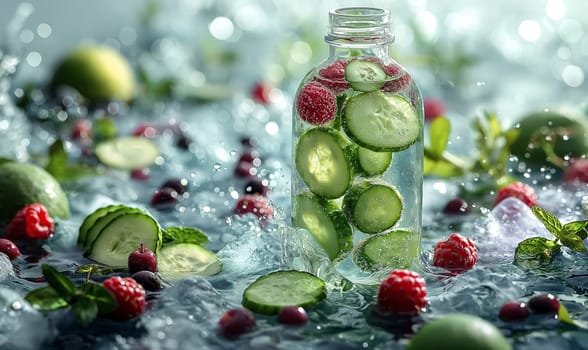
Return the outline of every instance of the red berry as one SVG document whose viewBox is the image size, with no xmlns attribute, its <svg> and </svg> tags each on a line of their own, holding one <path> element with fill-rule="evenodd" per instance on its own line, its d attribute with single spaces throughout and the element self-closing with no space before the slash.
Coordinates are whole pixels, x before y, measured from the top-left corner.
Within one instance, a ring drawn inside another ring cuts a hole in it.
<svg viewBox="0 0 588 350">
<path fill-rule="evenodd" d="M 224 313 L 218 322 L 219 329 L 222 335 L 228 338 L 235 338 L 243 334 L 251 331 L 255 328 L 256 324 L 255 319 L 253 315 L 249 310 L 242 308 L 236 308 L 228 310 Z"/>
<path fill-rule="evenodd" d="M 306 312 L 303 307 L 295 306 L 288 306 L 281 309 L 277 316 L 277 321 L 282 324 L 295 326 L 298 325 L 302 325 L 308 322 L 308 317 Z"/>
<path fill-rule="evenodd" d="M 390 274 L 380 285 L 378 292 L 376 308 L 379 312 L 386 314 L 403 315 L 416 315 L 427 305 L 425 280 L 417 273 L 408 270 L 393 270 Z"/>
<path fill-rule="evenodd" d="M 541 295 L 536 295 L 530 298 L 528 302 L 528 306 L 534 313 L 541 314 L 551 314 L 555 315 L 559 313 L 560 304 L 559 300 L 552 294 L 539 294 Z"/>
<path fill-rule="evenodd" d="M 268 189 L 266 184 L 267 180 L 261 180 L 256 178 L 252 178 L 247 181 L 247 182 L 244 187 L 244 192 L 247 194 L 256 194 L 264 196 L 267 194 Z"/>
<path fill-rule="evenodd" d="M 501 321 L 508 322 L 521 321 L 525 319 L 530 315 L 529 310 L 525 304 L 525 303 L 517 301 L 511 301 L 504 303 L 500 309 L 499 313 L 499 317 Z"/>
<path fill-rule="evenodd" d="M 564 169 L 562 180 L 566 182 L 571 182 L 588 183 L 588 159 L 575 159 L 570 165 Z"/>
<path fill-rule="evenodd" d="M 155 192 L 151 198 L 151 202 L 150 202 L 152 206 L 158 209 L 168 209 L 177 203 L 178 199 L 178 193 L 174 189 L 167 187 L 160 189 L 156 192 Z"/>
<path fill-rule="evenodd" d="M 109 316 L 117 320 L 127 320 L 143 314 L 145 310 L 146 295 L 145 290 L 137 281 L 129 277 L 123 278 L 119 276 L 113 276 L 102 282 L 102 285 L 112 293 L 118 304 L 117 308 Z"/>
<path fill-rule="evenodd" d="M 257 168 L 252 164 L 254 163 L 243 161 L 239 161 L 236 167 L 234 172 L 235 176 L 243 178 L 245 178 L 256 175 L 257 173 Z"/>
<path fill-rule="evenodd" d="M 181 195 L 187 192 L 187 191 L 189 187 L 188 180 L 184 178 L 172 178 L 165 181 L 165 182 L 161 184 L 160 189 L 166 188 L 170 188 L 177 192 L 177 194 Z"/>
<path fill-rule="evenodd" d="M 477 248 L 472 240 L 456 233 L 452 233 L 447 240 L 437 242 L 434 248 L 434 252 L 433 265 L 444 268 L 452 272 L 457 273 L 473 268 L 478 259 Z"/>
<path fill-rule="evenodd" d="M 342 93 L 349 89 L 349 85 L 345 78 L 345 68 L 347 64 L 347 61 L 341 60 L 337 60 L 328 66 L 323 68 L 319 70 L 318 75 L 315 79 L 320 83 L 333 91 L 337 95 Z"/>
<path fill-rule="evenodd" d="M 260 195 L 253 194 L 249 195 L 244 195 L 238 199 L 235 209 L 235 213 L 239 215 L 243 215 L 251 213 L 262 219 L 267 219 L 272 217 L 273 213 L 273 209 L 268 202 L 267 198 Z"/>
<path fill-rule="evenodd" d="M 262 82 L 258 82 L 253 85 L 253 86 L 251 90 L 251 96 L 253 100 L 261 104 L 265 105 L 269 104 L 270 100 L 270 94 L 272 87 L 267 83 Z"/>
<path fill-rule="evenodd" d="M 443 209 L 443 214 L 454 215 L 465 215 L 470 213 L 470 208 L 468 204 L 464 199 L 460 198 L 455 198 L 448 201 Z"/>
<path fill-rule="evenodd" d="M 72 127 L 70 137 L 74 140 L 87 142 L 91 140 L 92 134 L 92 124 L 90 120 L 84 119 L 80 119 L 75 121 Z"/>
<path fill-rule="evenodd" d="M 152 139 L 159 135 L 159 130 L 157 126 L 153 124 L 149 123 L 142 123 L 136 127 L 132 134 L 135 136 L 140 136 Z"/>
<path fill-rule="evenodd" d="M 393 78 L 392 80 L 386 82 L 382 88 L 383 91 L 393 93 L 399 92 L 406 89 L 410 86 L 411 82 L 411 78 L 409 74 L 403 70 L 399 65 L 392 64 L 383 67 L 387 75 Z"/>
<path fill-rule="evenodd" d="M 21 209 L 9 223 L 6 229 L 6 238 L 15 240 L 22 239 L 47 239 L 54 231 L 54 221 L 43 204 L 37 203 L 33 203 Z"/>
<path fill-rule="evenodd" d="M 302 120 L 314 125 L 322 125 L 334 119 L 337 111 L 337 107 L 336 98 L 333 92 L 323 85 L 315 81 L 310 81 L 302 88 L 298 95 L 296 103 L 296 107 L 298 114 Z"/>
<path fill-rule="evenodd" d="M 522 201 L 529 206 L 534 206 L 537 202 L 537 197 L 534 189 L 530 186 L 521 182 L 515 182 L 504 187 L 499 190 L 494 203 L 495 207 L 499 202 L 509 197 L 513 197 L 517 198 Z"/>
<path fill-rule="evenodd" d="M 428 97 L 423 100 L 424 108 L 424 114 L 425 120 L 430 121 L 438 117 L 443 115 L 445 112 L 445 106 L 441 100 L 432 97 Z"/>
<path fill-rule="evenodd" d="M 19 249 L 16 245 L 15 243 L 8 239 L 2 238 L 0 238 L 0 253 L 4 253 L 5 254 L 12 260 L 16 259 L 17 257 L 21 255 L 21 253 Z"/>
<path fill-rule="evenodd" d="M 139 181 L 145 181 L 149 179 L 150 175 L 150 169 L 148 168 L 141 168 L 139 169 L 135 169 L 131 171 L 130 175 L 132 179 Z"/>
<path fill-rule="evenodd" d="M 155 254 L 149 248 L 145 247 L 143 243 L 141 243 L 139 248 L 130 253 L 128 257 L 128 270 L 130 274 L 137 272 L 147 270 L 145 271 L 157 272 L 157 258 Z"/>
</svg>

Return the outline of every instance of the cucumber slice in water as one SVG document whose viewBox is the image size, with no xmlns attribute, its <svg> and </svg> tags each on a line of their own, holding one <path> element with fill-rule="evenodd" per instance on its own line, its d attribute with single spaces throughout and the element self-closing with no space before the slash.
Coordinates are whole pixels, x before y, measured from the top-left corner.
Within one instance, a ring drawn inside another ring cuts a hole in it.
<svg viewBox="0 0 588 350">
<path fill-rule="evenodd" d="M 358 159 L 360 167 L 363 173 L 369 176 L 373 176 L 383 174 L 388 168 L 392 162 L 393 154 L 392 152 L 375 152 L 363 147 L 358 147 Z"/>
<path fill-rule="evenodd" d="M 402 213 L 403 205 L 400 195 L 394 186 L 366 180 L 354 185 L 346 194 L 343 200 L 343 211 L 347 217 L 356 228 L 365 233 L 371 234 L 382 232 L 392 227 L 399 219 Z"/>
<path fill-rule="evenodd" d="M 243 306 L 254 312 L 262 314 L 271 315 L 277 314 L 281 309 L 287 306 L 291 306 L 310 307 L 326 297 L 326 285 L 324 281 L 314 275 L 307 272 L 292 270 L 280 270 L 268 274 L 257 279 L 245 289 L 242 299 Z"/>
<path fill-rule="evenodd" d="M 90 251 L 94 242 L 101 232 L 103 228 L 107 226 L 113 220 L 119 216 L 131 213 L 143 213 L 143 211 L 137 208 L 129 207 L 124 205 L 107 212 L 104 216 L 100 217 L 87 229 L 85 237 L 84 248 L 87 254 Z"/>
<path fill-rule="evenodd" d="M 97 145 L 95 149 L 95 154 L 99 161 L 110 167 L 123 170 L 129 170 L 147 167 L 153 164 L 160 153 L 153 141 L 143 137 L 138 137 L 130 136 L 117 138 L 102 142 Z"/>
<path fill-rule="evenodd" d="M 379 90 L 384 84 L 387 78 L 387 75 L 379 63 L 362 60 L 353 60 L 348 63 L 345 68 L 345 78 L 351 87 L 355 90 L 365 92 L 369 92 Z"/>
<path fill-rule="evenodd" d="M 375 272 L 387 268 L 395 269 L 396 268 L 409 268 L 414 260 L 419 254 L 420 245 L 417 233 L 406 230 L 394 230 L 379 234 L 370 236 L 360 242 L 354 250 L 352 254 L 352 259 L 359 268 L 364 271 Z"/>
<path fill-rule="evenodd" d="M 343 116 L 343 126 L 346 134 L 358 144 L 373 151 L 398 151 L 407 148 L 419 138 L 422 128 L 422 124 L 416 111 L 409 102 L 399 95 L 385 93 L 378 91 L 374 91 L 353 96 L 349 98 L 345 106 Z"/>
<path fill-rule="evenodd" d="M 332 199 L 337 198 L 343 195 L 350 185 L 352 177 L 352 170 L 349 158 L 351 153 L 345 148 L 350 147 L 345 139 L 336 130 L 328 128 L 313 128 L 304 133 L 299 139 L 295 153 L 295 162 L 296 168 L 302 179 L 312 192 L 326 198 Z"/>
<path fill-rule="evenodd" d="M 323 248 L 332 261 L 342 260 L 351 249 L 353 245 L 352 236 L 352 229 L 343 213 L 335 203 L 322 199 L 315 195 L 306 192 L 295 196 L 293 215 L 292 221 L 294 226 L 305 228 L 311 233 Z"/>
<path fill-rule="evenodd" d="M 222 262 L 218 256 L 213 252 L 199 245 L 190 243 L 181 243 L 166 245 L 157 253 L 158 261 L 158 270 L 164 279 L 171 280 L 177 280 L 185 277 L 191 275 L 210 276 L 219 273 L 222 269 Z"/>
<path fill-rule="evenodd" d="M 84 248 L 86 243 L 87 235 L 88 231 L 93 227 L 96 221 L 112 212 L 125 207 L 121 205 L 107 205 L 109 206 L 102 207 L 97 209 L 86 217 L 82 223 L 79 229 L 78 241 L 77 242 L 80 247 Z"/>
<path fill-rule="evenodd" d="M 128 263 L 128 255 L 143 243 L 145 247 L 150 249 L 157 254 L 162 238 L 161 228 L 155 219 L 145 212 L 127 212 L 123 215 L 119 215 L 107 224 L 100 232 L 94 241 L 89 251 L 88 257 L 100 263 L 111 266 L 118 267 L 126 267 Z"/>
</svg>

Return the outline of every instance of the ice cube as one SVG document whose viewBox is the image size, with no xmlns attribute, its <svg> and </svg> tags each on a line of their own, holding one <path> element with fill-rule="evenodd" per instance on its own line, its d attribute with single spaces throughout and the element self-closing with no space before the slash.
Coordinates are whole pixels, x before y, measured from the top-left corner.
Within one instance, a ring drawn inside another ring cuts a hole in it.
<svg viewBox="0 0 588 350">
<path fill-rule="evenodd" d="M 47 320 L 41 313 L 36 310 L 17 293 L 4 287 L 0 287 L 0 349 L 6 349 L 17 350 L 40 349 L 42 344 L 49 336 L 49 325 Z"/>
<path fill-rule="evenodd" d="M 6 280 L 10 277 L 14 275 L 13 266 L 8 256 L 3 253 L 0 253 L 0 282 L 2 282 Z"/>
</svg>

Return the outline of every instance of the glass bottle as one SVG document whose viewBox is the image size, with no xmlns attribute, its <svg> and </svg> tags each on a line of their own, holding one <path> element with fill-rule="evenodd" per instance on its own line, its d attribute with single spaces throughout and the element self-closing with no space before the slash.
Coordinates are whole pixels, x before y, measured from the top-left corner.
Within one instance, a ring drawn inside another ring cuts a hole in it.
<svg viewBox="0 0 588 350">
<path fill-rule="evenodd" d="M 418 88 L 408 72 L 390 57 L 389 46 L 395 39 L 391 31 L 389 10 L 365 7 L 338 8 L 329 14 L 329 30 L 324 39 L 329 46 L 329 57 L 311 70 L 303 79 L 295 95 L 293 110 L 292 155 L 293 165 L 291 186 L 292 226 L 304 228 L 314 236 L 344 277 L 356 283 L 374 283 L 382 280 L 394 268 L 410 268 L 420 253 L 423 163 L 423 111 L 422 98 Z"/>
</svg>

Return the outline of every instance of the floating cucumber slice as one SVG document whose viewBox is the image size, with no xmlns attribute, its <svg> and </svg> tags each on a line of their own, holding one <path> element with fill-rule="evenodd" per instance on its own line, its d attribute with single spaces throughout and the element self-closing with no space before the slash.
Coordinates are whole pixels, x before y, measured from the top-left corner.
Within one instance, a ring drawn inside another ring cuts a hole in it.
<svg viewBox="0 0 588 350">
<path fill-rule="evenodd" d="M 345 78 L 351 87 L 355 90 L 365 92 L 375 91 L 380 89 L 384 84 L 387 78 L 387 75 L 379 63 L 362 60 L 353 60 L 348 63 L 345 68 Z"/>
<path fill-rule="evenodd" d="M 176 280 L 191 275 L 210 276 L 219 273 L 222 269 L 222 262 L 215 253 L 199 245 L 190 243 L 167 244 L 157 253 L 158 261 L 158 270 L 164 279 L 169 280 Z"/>
<path fill-rule="evenodd" d="M 292 270 L 280 270 L 268 274 L 257 279 L 245 289 L 242 299 L 242 305 L 256 313 L 271 315 L 276 314 L 283 308 L 287 306 L 291 306 L 310 307 L 326 297 L 326 285 L 324 281 L 314 275 L 307 272 Z"/>
<path fill-rule="evenodd" d="M 122 205 L 118 207 L 105 213 L 105 215 L 98 217 L 91 227 L 88 228 L 85 235 L 85 240 L 83 248 L 87 254 L 90 250 L 94 242 L 104 228 L 117 217 L 131 213 L 143 213 L 142 209 Z"/>
<path fill-rule="evenodd" d="M 405 269 L 410 267 L 413 261 L 419 254 L 420 247 L 419 242 L 418 233 L 405 230 L 394 230 L 379 234 L 370 236 L 360 242 L 354 250 L 352 254 L 352 258 L 354 262 L 361 270 L 373 272 L 386 268 L 400 268 Z"/>
<path fill-rule="evenodd" d="M 378 91 L 374 91 L 353 96 L 349 98 L 345 106 L 343 116 L 343 126 L 347 135 L 360 145 L 373 151 L 397 151 L 407 148 L 418 139 L 421 133 L 422 124 L 416 111 L 409 102 L 399 95 L 385 93 Z"/>
<path fill-rule="evenodd" d="M 115 211 L 124 207 L 125 206 L 119 205 L 107 205 L 109 206 L 102 207 L 97 209 L 93 212 L 86 216 L 79 229 L 78 241 L 77 242 L 80 247 L 84 248 L 86 243 L 87 235 L 88 231 L 93 227 L 97 220 L 109 214 L 110 213 Z"/>
<path fill-rule="evenodd" d="M 395 187 L 374 181 L 365 180 L 351 187 L 343 199 L 343 211 L 347 217 L 356 228 L 365 233 L 371 234 L 382 232 L 390 228 L 399 220 L 403 208 L 403 204 L 400 195 Z"/>
<path fill-rule="evenodd" d="M 120 267 L 126 267 L 128 263 L 128 255 L 142 244 L 157 254 L 162 239 L 160 226 L 154 218 L 145 212 L 133 211 L 118 216 L 108 223 L 99 233 L 89 250 L 88 257 L 100 263 L 111 266 Z"/>
<path fill-rule="evenodd" d="M 143 137 L 138 137 L 131 136 L 112 139 L 99 143 L 95 149 L 95 154 L 99 161 L 110 167 L 125 170 L 129 170 L 147 167 L 153 164 L 160 153 L 153 141 Z"/>
<path fill-rule="evenodd" d="M 312 192 L 326 198 L 332 199 L 337 198 L 343 195 L 350 185 L 352 177 L 352 169 L 350 163 L 351 152 L 346 148 L 350 147 L 348 142 L 336 130 L 328 128 L 313 128 L 304 133 L 299 139 L 296 146 L 295 157 L 295 165 L 302 179 Z"/>
<path fill-rule="evenodd" d="M 352 238 L 352 229 L 343 213 L 335 203 L 322 199 L 312 193 L 306 192 L 296 196 L 294 201 L 293 216 L 293 225 L 304 228 L 310 232 L 324 249 L 329 257 L 333 261 L 340 260 L 351 250 L 353 245 Z"/>
<path fill-rule="evenodd" d="M 383 174 L 388 168 L 392 162 L 393 154 L 392 152 L 375 152 L 363 147 L 358 147 L 358 159 L 361 170 L 367 175 L 372 176 Z"/>
</svg>

